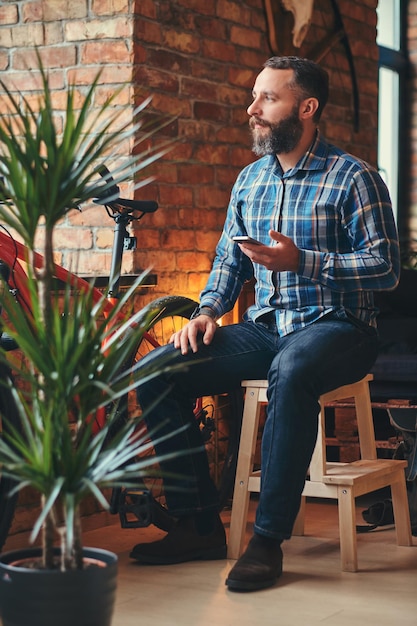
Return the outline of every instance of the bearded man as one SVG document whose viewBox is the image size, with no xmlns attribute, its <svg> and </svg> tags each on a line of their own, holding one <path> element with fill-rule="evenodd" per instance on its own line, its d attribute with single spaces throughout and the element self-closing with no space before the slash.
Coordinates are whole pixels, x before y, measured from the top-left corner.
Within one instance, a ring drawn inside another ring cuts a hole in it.
<svg viewBox="0 0 417 626">
<path fill-rule="evenodd" d="M 177 522 L 162 540 L 134 546 L 130 557 L 147 564 L 170 564 L 196 559 L 221 559 L 227 557 L 225 532 L 218 511 L 217 492 L 211 480 L 200 433 L 193 416 L 191 398 L 222 393 L 239 386 L 243 379 L 268 379 L 268 404 L 261 451 L 261 488 L 253 535 L 247 548 L 228 575 L 225 583 L 230 590 L 251 591 L 273 586 L 282 572 L 282 543 L 291 536 L 317 434 L 320 395 L 333 389 L 357 381 L 369 372 L 377 356 L 378 341 L 373 291 L 391 290 L 397 285 L 400 268 L 398 239 L 388 190 L 374 167 L 328 143 L 317 127 L 328 97 L 328 74 L 311 60 L 294 57 L 274 57 L 268 60 L 256 79 L 248 112 L 254 152 L 260 158 L 240 172 L 232 191 L 226 219 L 208 281 L 192 320 L 171 338 L 171 342 L 143 359 L 157 359 L 171 353 L 172 361 L 192 364 L 189 368 L 157 378 L 138 388 L 139 403 L 150 408 L 146 417 L 149 427 L 166 423 L 159 435 L 189 423 L 189 428 L 159 446 L 160 453 L 189 449 L 188 453 L 163 464 L 169 486 L 167 505 Z M 255 277 L 255 303 L 245 313 L 242 323 L 220 327 L 215 322 L 233 307 L 246 281 Z M 258 242 L 236 243 L 235 237 L 249 236 Z"/>
</svg>

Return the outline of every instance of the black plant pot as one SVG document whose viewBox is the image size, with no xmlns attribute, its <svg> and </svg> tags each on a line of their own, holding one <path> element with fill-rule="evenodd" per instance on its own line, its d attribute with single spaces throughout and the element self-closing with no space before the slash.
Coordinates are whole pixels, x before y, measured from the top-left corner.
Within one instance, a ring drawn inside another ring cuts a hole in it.
<svg viewBox="0 0 417 626">
<path fill-rule="evenodd" d="M 111 552 L 99 549 L 85 548 L 83 552 L 84 558 L 102 561 L 106 566 L 92 566 L 82 570 L 63 572 L 55 570 L 44 570 L 16 567 L 10 564 L 17 560 L 40 556 L 40 549 L 34 548 L 3 553 L 0 557 L 0 613 L 4 626 L 111 626 L 116 593 L 117 577 L 117 556 Z"/>
</svg>

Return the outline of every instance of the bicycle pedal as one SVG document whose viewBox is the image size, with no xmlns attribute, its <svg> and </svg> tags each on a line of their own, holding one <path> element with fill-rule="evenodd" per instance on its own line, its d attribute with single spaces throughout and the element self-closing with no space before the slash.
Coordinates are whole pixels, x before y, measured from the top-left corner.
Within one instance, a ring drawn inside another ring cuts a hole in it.
<svg viewBox="0 0 417 626">
<path fill-rule="evenodd" d="M 147 490 L 131 490 L 123 489 L 118 495 L 118 510 L 121 526 L 123 528 L 141 528 L 149 526 L 152 522 L 152 494 Z"/>
</svg>

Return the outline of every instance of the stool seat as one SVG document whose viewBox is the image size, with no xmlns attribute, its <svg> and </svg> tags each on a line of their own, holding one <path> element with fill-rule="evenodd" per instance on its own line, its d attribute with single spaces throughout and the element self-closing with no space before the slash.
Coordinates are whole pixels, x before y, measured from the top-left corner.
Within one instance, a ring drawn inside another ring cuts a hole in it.
<svg viewBox="0 0 417 626">
<path fill-rule="evenodd" d="M 369 386 L 372 376 L 368 375 L 359 381 L 337 388 L 320 397 L 320 409 L 317 440 L 304 489 L 299 513 L 292 534 L 304 534 L 305 497 L 329 498 L 338 500 L 341 565 L 343 571 L 358 571 L 356 533 L 355 498 L 387 486 L 391 486 L 391 492 L 398 545 L 412 546 L 411 528 L 404 470 L 407 464 L 405 460 L 377 459 Z M 250 492 L 260 492 L 260 470 L 254 471 L 254 460 L 261 408 L 267 401 L 268 380 L 248 380 L 241 383 L 246 390 L 234 493 L 233 497 L 228 547 L 228 558 L 238 559 L 243 549 Z M 348 398 L 354 398 L 358 428 L 361 459 L 350 463 L 327 463 L 325 436 L 325 407 L 327 403 Z"/>
</svg>

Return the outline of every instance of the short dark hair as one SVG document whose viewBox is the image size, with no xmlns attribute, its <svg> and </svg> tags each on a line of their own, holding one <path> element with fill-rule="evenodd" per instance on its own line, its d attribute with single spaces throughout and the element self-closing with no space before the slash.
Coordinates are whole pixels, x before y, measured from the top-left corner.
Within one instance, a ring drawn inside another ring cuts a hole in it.
<svg viewBox="0 0 417 626">
<path fill-rule="evenodd" d="M 300 93 L 301 99 L 312 97 L 317 98 L 319 105 L 316 113 L 314 117 L 314 121 L 318 122 L 328 99 L 329 89 L 329 77 L 327 71 L 315 62 L 309 59 L 292 56 L 275 56 L 268 59 L 264 64 L 264 68 L 281 69 L 292 69 L 294 73 L 294 77 L 293 82 L 294 88 L 299 89 Z"/>
</svg>

